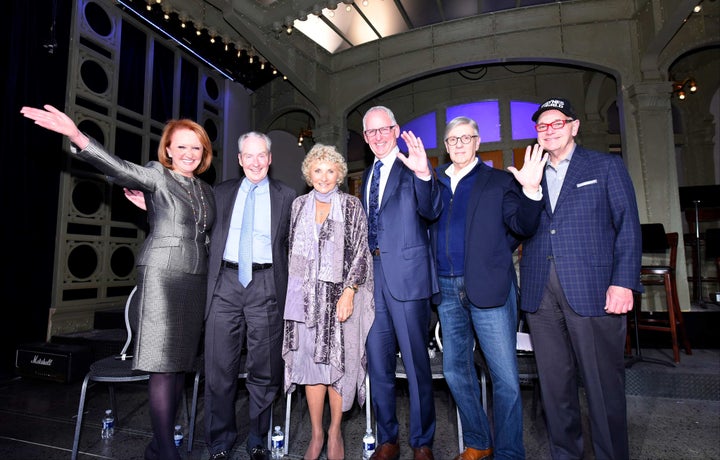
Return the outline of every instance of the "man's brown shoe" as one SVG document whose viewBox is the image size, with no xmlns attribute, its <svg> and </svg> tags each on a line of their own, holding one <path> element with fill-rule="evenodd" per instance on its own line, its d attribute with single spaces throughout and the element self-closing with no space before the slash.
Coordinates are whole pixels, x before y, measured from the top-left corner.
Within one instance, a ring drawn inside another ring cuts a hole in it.
<svg viewBox="0 0 720 460">
<path fill-rule="evenodd" d="M 427 446 L 423 446 L 419 448 L 413 448 L 414 454 L 414 460 L 435 460 L 431 449 Z"/>
<path fill-rule="evenodd" d="M 375 452 L 370 458 L 370 460 L 399 460 L 399 455 L 400 449 L 398 443 L 384 443 L 376 448 Z"/>
<path fill-rule="evenodd" d="M 461 454 L 454 458 L 454 460 L 486 460 L 491 458 L 493 453 L 493 449 L 491 448 L 480 450 L 468 447 Z"/>
</svg>

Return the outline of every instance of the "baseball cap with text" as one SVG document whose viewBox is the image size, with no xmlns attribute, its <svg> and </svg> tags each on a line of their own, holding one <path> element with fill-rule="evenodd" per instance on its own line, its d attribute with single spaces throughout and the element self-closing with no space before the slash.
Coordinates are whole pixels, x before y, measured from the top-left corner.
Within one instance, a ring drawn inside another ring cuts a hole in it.
<svg viewBox="0 0 720 460">
<path fill-rule="evenodd" d="M 568 100 L 560 98 L 552 98 L 547 100 L 542 104 L 539 107 L 532 117 L 532 121 L 536 122 L 540 115 L 544 112 L 550 110 L 557 110 L 561 112 L 567 116 L 573 119 L 577 119 L 577 117 L 572 106 Z"/>
</svg>

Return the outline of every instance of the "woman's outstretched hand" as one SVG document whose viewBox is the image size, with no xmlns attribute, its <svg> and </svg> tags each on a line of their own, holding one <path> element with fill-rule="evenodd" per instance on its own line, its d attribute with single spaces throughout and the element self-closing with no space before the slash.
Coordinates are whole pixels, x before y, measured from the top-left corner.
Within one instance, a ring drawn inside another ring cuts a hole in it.
<svg viewBox="0 0 720 460">
<path fill-rule="evenodd" d="M 143 210 L 147 210 L 147 207 L 143 192 L 139 190 L 134 190 L 126 188 L 123 188 L 124 194 L 127 200 L 128 200 L 132 203 L 137 207 Z"/>
<path fill-rule="evenodd" d="M 88 145 L 90 141 L 85 135 L 80 132 L 76 124 L 65 114 L 51 105 L 45 104 L 43 109 L 34 108 L 25 106 L 20 111 L 25 117 L 34 120 L 35 124 L 68 137 L 70 141 L 81 149 L 85 149 Z"/>
</svg>

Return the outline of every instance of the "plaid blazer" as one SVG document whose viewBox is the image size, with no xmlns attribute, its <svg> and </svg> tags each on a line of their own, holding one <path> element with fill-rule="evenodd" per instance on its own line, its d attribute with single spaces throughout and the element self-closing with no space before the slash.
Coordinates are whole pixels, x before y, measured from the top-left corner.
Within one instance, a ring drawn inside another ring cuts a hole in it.
<svg viewBox="0 0 720 460">
<path fill-rule="evenodd" d="M 604 316 L 605 294 L 610 285 L 625 287 L 640 292 L 641 236 L 637 205 L 632 182 L 620 156 L 588 150 L 578 145 L 575 149 L 553 213 L 547 193 L 544 197 L 545 205 L 536 234 L 523 243 L 523 252 L 520 264 L 521 306 L 524 311 L 533 312 L 538 309 L 547 282 L 550 264 L 553 260 L 563 290 L 571 308 L 581 316 Z M 543 177 L 543 190 L 548 191 L 546 181 Z"/>
</svg>

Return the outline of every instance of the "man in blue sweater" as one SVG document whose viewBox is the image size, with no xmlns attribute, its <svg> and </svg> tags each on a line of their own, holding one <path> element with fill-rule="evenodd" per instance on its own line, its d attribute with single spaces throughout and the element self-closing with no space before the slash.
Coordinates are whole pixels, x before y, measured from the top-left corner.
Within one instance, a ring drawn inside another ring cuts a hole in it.
<svg viewBox="0 0 720 460">
<path fill-rule="evenodd" d="M 522 169 L 508 168 L 512 174 L 490 167 L 479 161 L 476 155 L 480 142 L 476 121 L 466 117 L 456 117 L 446 126 L 444 141 L 452 163 L 438 167 L 437 172 L 443 206 L 442 214 L 433 227 L 433 240 L 437 262 L 441 298 L 438 307 L 444 346 L 444 374 L 460 412 L 466 449 L 454 460 L 477 460 L 492 457 L 496 459 L 524 459 L 522 411 L 516 356 L 517 298 L 517 281 L 512 255 L 522 239 L 532 235 L 536 230 L 543 207 L 541 181 L 547 157 L 538 146 L 527 148 Z M 481 405 L 479 384 L 472 360 L 476 334 L 491 374 L 493 394 L 494 437 L 490 432 L 488 419 Z"/>
</svg>

